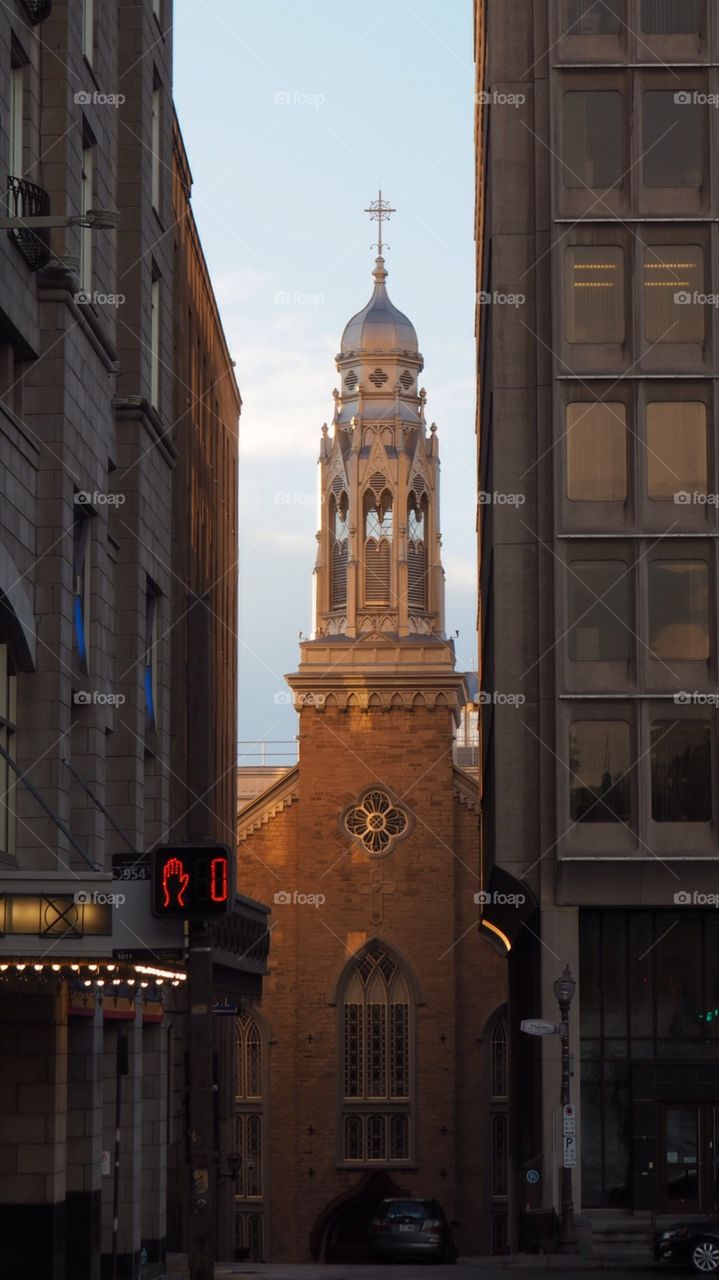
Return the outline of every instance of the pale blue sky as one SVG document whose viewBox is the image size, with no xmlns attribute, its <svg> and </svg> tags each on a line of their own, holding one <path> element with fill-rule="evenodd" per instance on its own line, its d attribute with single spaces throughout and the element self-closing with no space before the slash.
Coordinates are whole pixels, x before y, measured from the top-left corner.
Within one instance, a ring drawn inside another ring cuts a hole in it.
<svg viewBox="0 0 719 1280">
<path fill-rule="evenodd" d="M 175 0 L 175 96 L 194 178 L 194 207 L 245 404 L 241 418 L 240 740 L 293 739 L 297 717 L 281 700 L 284 674 L 296 668 L 298 634 L 311 632 L 311 585 L 316 546 L 316 464 L 322 423 L 331 419 L 336 355 L 343 326 L 370 296 L 375 227 L 362 212 L 379 187 L 398 209 L 386 231 L 390 297 L 415 323 L 425 361 L 428 421 L 437 421 L 442 461 L 442 512 L 448 631 L 459 629 L 458 664 L 468 668 L 476 663 L 475 592 L 473 145 L 472 8 L 468 0 Z"/>
</svg>

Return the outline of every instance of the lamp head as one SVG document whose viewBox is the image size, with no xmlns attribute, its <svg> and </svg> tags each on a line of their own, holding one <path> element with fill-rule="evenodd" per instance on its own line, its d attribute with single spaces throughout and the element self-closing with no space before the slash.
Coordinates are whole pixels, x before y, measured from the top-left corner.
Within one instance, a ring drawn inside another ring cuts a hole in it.
<svg viewBox="0 0 719 1280">
<path fill-rule="evenodd" d="M 576 983 L 571 973 L 569 966 L 567 964 L 561 977 L 556 980 L 553 985 L 554 994 L 560 1006 L 570 1006 L 576 990 Z"/>
</svg>

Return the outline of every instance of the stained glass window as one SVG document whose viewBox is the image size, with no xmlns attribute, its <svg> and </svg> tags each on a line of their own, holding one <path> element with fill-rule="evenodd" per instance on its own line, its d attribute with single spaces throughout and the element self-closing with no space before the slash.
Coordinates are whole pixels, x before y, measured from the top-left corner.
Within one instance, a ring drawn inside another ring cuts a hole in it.
<svg viewBox="0 0 719 1280">
<path fill-rule="evenodd" d="M 245 1249 L 251 1261 L 264 1261 L 264 1119 L 263 1096 L 263 1047 L 261 1030 L 250 1013 L 238 1017 L 235 1022 L 235 1095 L 234 1150 L 240 1157 L 239 1175 L 235 1187 L 235 1237 L 236 1257 L 244 1256 Z"/>
<path fill-rule="evenodd" d="M 410 1158 L 410 1039 L 411 1033 L 409 989 L 403 973 L 385 951 L 378 948 L 366 951 L 355 962 L 345 987 L 343 1003 L 343 1073 L 345 1106 L 342 1118 L 342 1152 L 345 1161 L 402 1161 Z"/>
</svg>

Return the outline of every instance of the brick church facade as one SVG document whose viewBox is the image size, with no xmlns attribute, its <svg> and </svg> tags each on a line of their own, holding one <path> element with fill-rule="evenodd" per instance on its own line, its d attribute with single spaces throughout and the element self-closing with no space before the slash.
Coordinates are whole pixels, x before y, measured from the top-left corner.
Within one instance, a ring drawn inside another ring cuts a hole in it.
<svg viewBox="0 0 719 1280">
<path fill-rule="evenodd" d="M 440 553 L 437 428 L 425 425 L 425 390 L 417 385 L 423 364 L 413 324 L 389 301 L 380 243 L 372 298 L 345 328 L 337 364 L 341 381 L 331 431 L 323 427 L 320 457 L 321 512 L 315 580 L 316 617 L 313 638 L 301 643 L 299 668 L 288 679 L 299 715 L 299 761 L 240 811 L 239 864 L 243 892 L 272 903 L 272 962 L 260 1009 L 247 1009 L 238 1022 L 237 1145 L 245 1163 L 237 1200 L 241 1238 L 254 1256 L 276 1261 L 362 1259 L 371 1214 L 384 1195 L 436 1197 L 457 1226 L 460 1253 L 488 1252 L 501 1241 L 507 1207 L 507 1107 L 506 962 L 479 932 L 480 857 L 477 779 L 454 763 L 454 734 L 469 693 L 444 630 L 444 577 Z"/>
</svg>

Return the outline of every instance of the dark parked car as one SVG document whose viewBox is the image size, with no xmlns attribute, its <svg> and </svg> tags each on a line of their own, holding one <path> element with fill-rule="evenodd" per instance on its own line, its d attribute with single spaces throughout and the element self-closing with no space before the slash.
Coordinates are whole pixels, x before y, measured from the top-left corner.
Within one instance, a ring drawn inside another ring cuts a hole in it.
<svg viewBox="0 0 719 1280">
<path fill-rule="evenodd" d="M 418 1260 L 422 1258 L 449 1263 L 457 1261 L 457 1251 L 452 1234 L 452 1227 L 459 1225 L 448 1221 L 441 1206 L 435 1200 L 393 1198 L 383 1200 L 371 1223 L 370 1240 L 370 1256 L 372 1260 Z"/>
<path fill-rule="evenodd" d="M 655 1238 L 655 1256 L 658 1261 L 688 1264 L 696 1274 L 706 1275 L 719 1274 L 719 1220 L 705 1220 L 685 1224 L 680 1223 L 658 1232 Z"/>
</svg>

